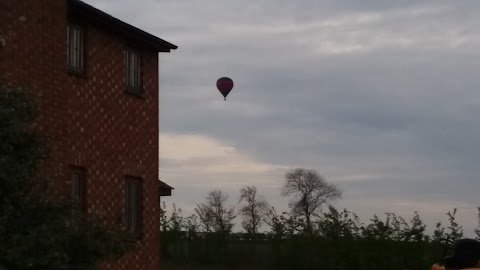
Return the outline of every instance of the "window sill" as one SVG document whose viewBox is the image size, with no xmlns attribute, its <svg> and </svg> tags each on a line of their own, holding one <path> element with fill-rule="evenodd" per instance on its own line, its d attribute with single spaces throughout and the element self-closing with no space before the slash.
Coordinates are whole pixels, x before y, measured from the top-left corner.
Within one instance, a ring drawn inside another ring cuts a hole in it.
<svg viewBox="0 0 480 270">
<path fill-rule="evenodd" d="M 143 92 L 136 90 L 126 89 L 125 92 L 127 94 L 141 99 L 145 99 L 143 93 Z"/>
<path fill-rule="evenodd" d="M 125 240 L 126 242 L 134 244 L 139 244 L 143 242 L 143 236 L 139 233 L 131 233 L 130 231 L 129 235 L 130 234 Z"/>
<path fill-rule="evenodd" d="M 67 72 L 70 75 L 78 78 L 85 79 L 86 79 L 86 76 L 84 71 L 81 71 L 69 68 Z"/>
</svg>

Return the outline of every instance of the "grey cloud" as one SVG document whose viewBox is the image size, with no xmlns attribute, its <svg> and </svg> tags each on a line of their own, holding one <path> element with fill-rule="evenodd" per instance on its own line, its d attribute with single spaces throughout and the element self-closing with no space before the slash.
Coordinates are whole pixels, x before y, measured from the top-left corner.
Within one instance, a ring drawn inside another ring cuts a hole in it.
<svg viewBox="0 0 480 270">
<path fill-rule="evenodd" d="M 478 184 L 480 143 L 479 96 L 480 42 L 478 14 L 480 3 L 469 1 L 294 1 L 263 0 L 246 4 L 242 1 L 128 1 L 89 0 L 93 4 L 180 46 L 170 55 L 160 55 L 160 131 L 175 134 L 202 134 L 219 139 L 263 161 L 289 166 L 295 165 L 316 168 L 345 189 L 347 203 L 361 205 L 376 196 L 414 200 L 440 195 L 454 207 L 458 201 L 474 205 Z M 223 75 L 231 76 L 236 84 L 226 103 L 216 91 L 215 80 Z M 185 185 L 174 199 L 191 203 L 204 197 Z M 189 168 L 172 161 L 164 161 L 162 166 L 183 170 Z M 283 203 L 274 189 L 268 189 L 268 197 Z M 185 184 L 188 179 L 177 180 Z M 358 180 L 360 175 L 368 178 Z"/>
</svg>

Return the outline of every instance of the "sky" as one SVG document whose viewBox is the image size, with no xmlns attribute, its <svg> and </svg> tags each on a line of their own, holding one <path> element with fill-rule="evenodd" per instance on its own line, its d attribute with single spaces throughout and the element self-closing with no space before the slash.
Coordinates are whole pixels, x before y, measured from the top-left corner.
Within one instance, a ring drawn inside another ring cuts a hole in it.
<svg viewBox="0 0 480 270">
<path fill-rule="evenodd" d="M 246 185 L 255 185 L 263 196 L 278 209 L 287 211 L 289 199 L 280 196 L 284 173 L 289 169 L 299 167 L 317 170 L 328 182 L 338 185 L 343 191 L 343 198 L 335 203 L 336 207 L 350 209 L 366 221 L 375 214 L 394 212 L 410 220 L 416 210 L 431 228 L 438 221 L 447 222 L 446 212 L 458 208 L 458 217 L 468 237 L 479 223 L 476 219 L 480 188 L 480 77 L 477 72 L 480 68 L 480 1 L 443 1 L 303 0 L 299 1 L 281 0 L 244 1 L 236 0 L 85 0 L 90 4 L 122 20 L 179 46 L 178 50 L 168 54 L 160 54 L 160 153 L 160 178 L 174 187 L 173 196 L 164 199 L 169 205 L 174 203 L 187 214 L 191 214 L 196 204 L 201 203 L 210 189 L 220 189 L 230 196 L 230 204 L 237 205 L 239 197 L 239 189 Z M 236 83 L 226 102 L 216 88 L 216 80 L 224 76 L 231 77 Z"/>
</svg>

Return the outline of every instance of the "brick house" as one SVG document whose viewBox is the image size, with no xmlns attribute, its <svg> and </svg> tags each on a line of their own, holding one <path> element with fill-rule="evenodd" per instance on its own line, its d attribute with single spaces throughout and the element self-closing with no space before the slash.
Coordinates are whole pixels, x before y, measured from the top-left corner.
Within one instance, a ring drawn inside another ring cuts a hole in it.
<svg viewBox="0 0 480 270">
<path fill-rule="evenodd" d="M 80 200 L 87 214 L 103 216 L 112 223 L 121 224 L 139 236 L 139 247 L 119 261 L 103 263 L 102 269 L 159 269 L 159 196 L 171 195 L 171 187 L 158 180 L 159 89 L 158 70 L 158 53 L 174 50 L 177 46 L 136 28 L 78 0 L 0 0 L 0 79 L 28 88 L 39 105 L 37 129 L 51 144 L 52 156 L 39 173 L 52 179 L 54 191 L 66 195 L 71 195 Z"/>
</svg>

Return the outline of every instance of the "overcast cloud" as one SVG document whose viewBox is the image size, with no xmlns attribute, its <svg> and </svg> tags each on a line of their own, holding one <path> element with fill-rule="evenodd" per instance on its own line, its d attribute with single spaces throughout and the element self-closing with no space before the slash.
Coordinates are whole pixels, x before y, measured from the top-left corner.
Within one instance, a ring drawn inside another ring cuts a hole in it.
<svg viewBox="0 0 480 270">
<path fill-rule="evenodd" d="M 480 139 L 480 19 L 480 1 L 360 1 L 268 0 L 256 1 L 210 0 L 88 0 L 87 2 L 117 17 L 179 46 L 177 51 L 160 55 L 160 177 L 176 188 L 167 202 L 174 202 L 188 212 L 213 188 L 220 188 L 231 194 L 233 204 L 237 201 L 239 187 L 253 183 L 277 208 L 286 209 L 288 201 L 279 195 L 285 169 L 298 166 L 315 169 L 344 190 L 344 198 L 335 205 L 357 212 L 365 221 L 375 213 L 396 212 L 409 218 L 416 209 L 430 226 L 447 217 L 443 214 L 457 206 L 461 222 L 469 236 L 476 225 L 476 206 L 479 205 Z M 236 83 L 226 103 L 215 88 L 216 78 L 229 75 Z"/>
</svg>

